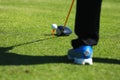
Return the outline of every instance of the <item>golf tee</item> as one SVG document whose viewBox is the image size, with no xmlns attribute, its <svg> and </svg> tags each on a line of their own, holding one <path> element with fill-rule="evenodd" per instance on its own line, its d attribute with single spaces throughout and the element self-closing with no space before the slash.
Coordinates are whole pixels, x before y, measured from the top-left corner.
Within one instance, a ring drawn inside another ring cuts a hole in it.
<svg viewBox="0 0 120 80">
<path fill-rule="evenodd" d="M 52 35 L 54 35 L 55 31 L 55 29 L 52 30 Z"/>
</svg>

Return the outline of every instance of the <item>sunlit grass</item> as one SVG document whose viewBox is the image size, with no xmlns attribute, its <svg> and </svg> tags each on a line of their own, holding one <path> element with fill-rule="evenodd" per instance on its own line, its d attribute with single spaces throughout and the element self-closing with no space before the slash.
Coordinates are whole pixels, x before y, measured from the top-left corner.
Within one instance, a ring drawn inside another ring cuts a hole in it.
<svg viewBox="0 0 120 80">
<path fill-rule="evenodd" d="M 103 2 L 101 16 L 100 39 L 98 45 L 94 47 L 94 65 L 92 66 L 83 66 L 74 64 L 66 59 L 67 51 L 71 48 L 71 40 L 77 37 L 74 33 L 72 34 L 69 36 L 65 37 L 61 37 L 51 36 L 51 24 L 55 23 L 59 25 L 63 25 L 65 19 L 70 5 L 71 1 L 57 0 L 6 0 L 0 0 L 0 80 L 118 80 L 120 79 L 119 75 L 120 69 L 119 63 L 120 65 L 120 55 L 119 57 L 120 49 L 120 28 L 120 21 L 119 23 L 120 17 L 120 1 L 118 0 L 103 0 Z M 70 18 L 67 25 L 74 31 L 75 6 L 75 4 L 71 13 Z"/>
</svg>

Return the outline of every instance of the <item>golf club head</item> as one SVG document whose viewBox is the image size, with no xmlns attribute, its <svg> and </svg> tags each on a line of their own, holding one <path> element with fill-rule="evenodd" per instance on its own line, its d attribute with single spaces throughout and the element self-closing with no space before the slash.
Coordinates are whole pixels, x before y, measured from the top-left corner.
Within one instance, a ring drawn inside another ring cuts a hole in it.
<svg viewBox="0 0 120 80">
<path fill-rule="evenodd" d="M 59 36 L 69 36 L 72 32 L 72 30 L 70 28 L 62 26 L 58 26 L 57 30 L 56 31 L 56 35 Z"/>
</svg>

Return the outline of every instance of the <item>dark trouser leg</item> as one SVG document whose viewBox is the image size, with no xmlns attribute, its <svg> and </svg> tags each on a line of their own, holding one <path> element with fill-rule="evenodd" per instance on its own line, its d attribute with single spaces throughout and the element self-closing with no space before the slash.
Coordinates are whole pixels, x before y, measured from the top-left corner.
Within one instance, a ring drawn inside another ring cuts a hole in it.
<svg viewBox="0 0 120 80">
<path fill-rule="evenodd" d="M 81 46 L 82 45 L 90 45 L 92 46 L 97 44 L 99 39 L 99 32 L 100 18 L 101 4 L 102 0 L 77 0 L 77 4 L 76 15 L 75 28 L 75 32 L 78 37 L 77 39 L 72 40 L 72 44 L 73 48 L 77 48 Z"/>
</svg>

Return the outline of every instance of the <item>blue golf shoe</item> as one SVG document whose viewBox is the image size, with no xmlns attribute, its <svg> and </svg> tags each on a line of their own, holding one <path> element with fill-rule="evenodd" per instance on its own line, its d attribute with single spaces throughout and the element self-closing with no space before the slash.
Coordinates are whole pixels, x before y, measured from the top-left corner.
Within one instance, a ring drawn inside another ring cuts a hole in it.
<svg viewBox="0 0 120 80">
<path fill-rule="evenodd" d="M 92 65 L 93 64 L 92 57 L 93 51 L 92 46 L 82 46 L 76 49 L 70 49 L 68 52 L 68 59 L 70 60 L 74 60 L 74 63 L 83 65 L 86 64 Z"/>
</svg>

